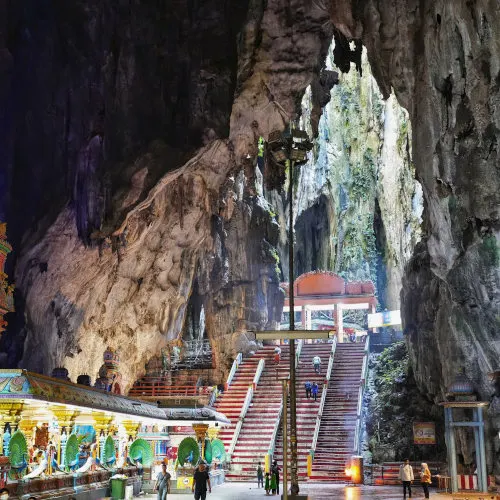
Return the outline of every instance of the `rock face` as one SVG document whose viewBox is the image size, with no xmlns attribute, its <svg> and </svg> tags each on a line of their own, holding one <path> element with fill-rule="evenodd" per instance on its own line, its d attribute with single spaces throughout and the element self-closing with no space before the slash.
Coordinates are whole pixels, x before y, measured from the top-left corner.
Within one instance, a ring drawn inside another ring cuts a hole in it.
<svg viewBox="0 0 500 500">
<path fill-rule="evenodd" d="M 255 162 L 257 138 L 297 117 L 305 88 L 318 89 L 334 26 L 339 45 L 339 67 L 358 58 L 359 50 L 349 51 L 346 38 L 362 41 L 383 96 L 389 97 L 391 87 L 411 118 L 416 177 L 423 187 L 425 235 L 405 273 L 402 314 L 410 337 L 410 358 L 418 385 L 439 400 L 457 365 L 463 363 L 485 399 L 491 394 L 484 374 L 497 364 L 500 297 L 499 240 L 499 158 L 500 20 L 496 1 L 404 0 L 353 2 L 349 0 L 269 2 L 179 1 L 175 3 L 127 1 L 26 2 L 0 1 L 0 20 L 8 25 L 0 29 L 0 99 L 5 160 L 0 185 L 13 187 L 2 203 L 17 256 L 18 311 L 26 320 L 23 332 L 13 331 L 1 341 L 9 361 L 48 372 L 56 365 L 66 364 L 73 378 L 82 369 L 95 373 L 108 338 L 110 347 L 124 346 L 129 360 L 126 384 L 167 338 L 179 334 L 195 274 L 204 300 L 208 336 L 214 339 L 254 322 L 263 326 L 272 321 L 276 278 L 272 247 L 278 236 L 260 192 Z M 318 98 L 311 116 L 318 117 Z"/>
</svg>

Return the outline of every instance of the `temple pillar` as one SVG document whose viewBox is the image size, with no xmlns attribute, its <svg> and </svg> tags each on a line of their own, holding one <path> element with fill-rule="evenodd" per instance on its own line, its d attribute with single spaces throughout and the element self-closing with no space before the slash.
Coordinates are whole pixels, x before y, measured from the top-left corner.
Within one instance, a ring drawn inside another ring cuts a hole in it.
<svg viewBox="0 0 500 500">
<path fill-rule="evenodd" d="M 199 444 L 200 450 L 200 455 L 201 459 L 205 460 L 205 440 L 207 433 L 208 428 L 208 424 L 192 424 L 193 429 L 195 432 L 197 440 Z"/>
<path fill-rule="evenodd" d="M 20 420 L 21 416 L 21 412 L 23 408 L 23 403 L 6 403 L 0 401 L 0 414 L 2 418 L 1 420 L 0 439 L 0 454 L 8 454 L 8 449 L 4 450 L 3 442 L 4 438 L 4 434 L 5 426 L 9 423 L 10 429 L 10 434 L 12 434 L 17 426 Z"/>
<path fill-rule="evenodd" d="M 125 430 L 126 434 L 127 434 L 128 438 L 134 440 L 137 434 L 140 424 L 140 423 L 130 420 L 122 420 L 121 424 Z"/>
<path fill-rule="evenodd" d="M 113 421 L 114 417 L 101 412 L 94 412 L 93 414 L 95 421 L 94 427 L 96 431 L 96 456 L 100 457 L 101 448 L 102 442 L 109 432 L 110 425 Z"/>
<path fill-rule="evenodd" d="M 343 343 L 344 339 L 343 320 L 343 311 L 342 304 L 336 304 L 335 306 L 334 313 L 334 317 L 335 325 L 337 332 L 337 340 L 339 343 Z"/>
<path fill-rule="evenodd" d="M 209 438 L 212 442 L 215 439 L 217 439 L 220 431 L 221 430 L 220 427 L 209 427 L 208 431 L 207 432 Z"/>
<path fill-rule="evenodd" d="M 57 461 L 62 467 L 64 464 L 64 460 L 67 437 L 71 432 L 75 420 L 79 413 L 79 410 L 70 409 L 65 406 L 53 406 L 52 411 L 59 424 L 59 438 L 57 444 Z"/>
</svg>

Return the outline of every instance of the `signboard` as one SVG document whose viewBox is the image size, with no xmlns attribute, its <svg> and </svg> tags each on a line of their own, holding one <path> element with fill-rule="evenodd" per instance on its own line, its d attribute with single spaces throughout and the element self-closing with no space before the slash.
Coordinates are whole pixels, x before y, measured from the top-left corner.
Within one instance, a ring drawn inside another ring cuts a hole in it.
<svg viewBox="0 0 500 500">
<path fill-rule="evenodd" d="M 327 339 L 335 337 L 335 330 L 293 330 L 295 331 L 287 330 L 278 330 L 276 331 L 270 331 L 254 332 L 256 340 L 261 340 L 296 339 Z"/>
<path fill-rule="evenodd" d="M 401 315 L 400 310 L 396 310 L 392 311 L 385 311 L 378 313 L 368 314 L 368 328 L 375 328 L 393 325 L 401 325 Z"/>
<path fill-rule="evenodd" d="M 436 441 L 435 440 L 435 424 L 432 422 L 415 422 L 413 424 L 414 444 L 425 445 L 434 445 Z"/>
</svg>

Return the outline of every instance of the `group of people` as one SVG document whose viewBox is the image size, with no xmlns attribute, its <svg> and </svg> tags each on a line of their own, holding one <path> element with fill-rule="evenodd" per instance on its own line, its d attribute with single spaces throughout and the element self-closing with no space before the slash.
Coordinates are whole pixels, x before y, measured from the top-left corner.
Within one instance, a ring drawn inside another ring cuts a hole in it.
<svg viewBox="0 0 500 500">
<path fill-rule="evenodd" d="M 195 500 L 206 500 L 207 492 L 211 493 L 211 486 L 209 472 L 205 462 L 201 462 L 196 468 L 193 475 L 192 491 L 194 495 Z M 162 470 L 158 473 L 154 489 L 157 493 L 157 500 L 167 500 L 167 494 L 170 493 L 170 484 L 171 476 L 167 471 L 166 463 L 162 463 Z"/>
<path fill-rule="evenodd" d="M 406 459 L 400 467 L 399 474 L 399 480 L 402 481 L 403 487 L 403 493 L 405 500 L 407 492 L 410 499 L 412 495 L 411 485 L 414 480 L 414 474 L 413 469 L 408 459 Z M 429 498 L 429 486 L 431 483 L 431 473 L 427 464 L 428 463 L 422 463 L 421 466 L 420 476 L 425 498 Z"/>
<path fill-rule="evenodd" d="M 267 495 L 274 494 L 279 494 L 280 474 L 281 469 L 278 465 L 276 459 L 272 464 L 270 472 L 265 472 L 265 481 L 264 478 L 264 470 L 260 461 L 258 464 L 257 471 L 257 475 L 258 487 L 264 487 Z"/>
<path fill-rule="evenodd" d="M 308 399 L 312 397 L 316 402 L 317 400 L 319 388 L 318 384 L 315 382 L 306 381 L 305 384 L 306 397 Z"/>
</svg>

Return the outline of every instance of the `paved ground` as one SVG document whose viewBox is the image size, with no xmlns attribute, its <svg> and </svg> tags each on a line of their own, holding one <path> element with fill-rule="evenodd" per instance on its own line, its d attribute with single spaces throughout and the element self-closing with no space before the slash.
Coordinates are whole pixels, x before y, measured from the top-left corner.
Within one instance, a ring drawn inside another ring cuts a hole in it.
<svg viewBox="0 0 500 500">
<path fill-rule="evenodd" d="M 373 487 L 367 486 L 355 487 L 351 487 L 329 484 L 306 484 L 301 487 L 301 494 L 308 494 L 311 500 L 391 500 L 395 499 L 402 500 L 402 488 L 398 487 Z M 207 494 L 207 500 L 241 500 L 262 498 L 261 499 L 272 498 L 276 499 L 281 498 L 276 495 L 267 497 L 264 490 L 255 488 L 257 486 L 247 483 L 235 483 L 231 482 L 217 487 L 213 489 L 212 494 Z M 172 494 L 168 496 L 168 500 L 186 500 L 194 498 L 189 494 Z M 424 498 L 421 488 L 415 488 L 413 492 L 413 498 Z M 439 499 L 439 495 L 431 494 L 431 498 Z M 156 499 L 156 496 L 149 496 L 145 497 L 149 499 Z"/>
</svg>

